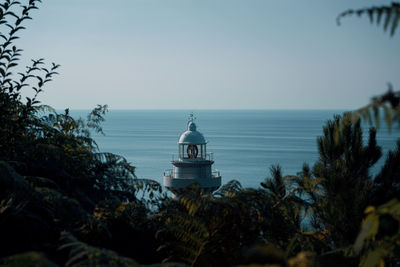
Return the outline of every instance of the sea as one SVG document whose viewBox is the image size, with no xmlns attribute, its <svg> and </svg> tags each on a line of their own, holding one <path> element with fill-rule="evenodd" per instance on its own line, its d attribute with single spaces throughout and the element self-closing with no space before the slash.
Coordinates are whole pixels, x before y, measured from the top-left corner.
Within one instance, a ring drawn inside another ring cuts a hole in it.
<svg viewBox="0 0 400 267">
<path fill-rule="evenodd" d="M 261 182 L 270 177 L 270 166 L 279 164 L 282 168 L 284 175 L 293 175 L 301 171 L 303 163 L 308 163 L 311 167 L 318 160 L 317 137 L 322 135 L 322 128 L 326 121 L 333 118 L 334 114 L 342 114 L 344 110 L 194 110 L 110 110 L 106 115 L 106 121 L 102 124 L 105 135 L 94 134 L 93 138 L 97 143 L 101 152 L 109 152 L 121 155 L 127 159 L 136 169 L 136 174 L 138 178 L 152 179 L 162 183 L 164 171 L 172 168 L 171 162 L 173 154 L 178 154 L 178 138 L 187 128 L 188 119 L 190 114 L 194 114 L 197 130 L 201 132 L 207 141 L 207 152 L 212 152 L 214 157 L 213 169 L 220 171 L 223 184 L 231 180 L 237 180 L 246 188 L 258 188 Z M 372 170 L 372 174 L 376 174 L 382 165 L 388 151 L 395 148 L 396 141 L 400 136 L 400 131 L 397 127 L 390 133 L 382 122 L 378 132 L 378 145 L 382 146 L 383 156 Z M 71 110 L 72 116 L 85 118 L 89 111 L 81 110 Z M 368 130 L 368 125 L 364 125 L 364 138 L 367 142 Z"/>
</svg>

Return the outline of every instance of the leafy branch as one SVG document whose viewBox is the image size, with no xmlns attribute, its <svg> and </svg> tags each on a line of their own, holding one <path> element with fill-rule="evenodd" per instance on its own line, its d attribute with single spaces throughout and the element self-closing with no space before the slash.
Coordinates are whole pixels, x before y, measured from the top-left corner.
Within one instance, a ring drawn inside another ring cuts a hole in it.
<svg viewBox="0 0 400 267">
<path fill-rule="evenodd" d="M 393 91 L 393 87 L 389 82 L 388 86 L 388 90 L 385 94 L 378 96 L 372 98 L 371 102 L 367 105 L 355 111 L 345 114 L 345 117 L 343 121 L 350 119 L 353 123 L 361 119 L 371 124 L 375 123 L 376 127 L 379 129 L 383 111 L 383 118 L 386 122 L 389 132 L 391 131 L 393 123 L 397 122 L 400 127 L 400 91 Z"/>
<path fill-rule="evenodd" d="M 0 36 L 4 41 L 0 46 L 0 91 L 4 91 L 6 88 L 11 86 L 11 81 L 10 76 L 12 75 L 11 68 L 16 67 L 19 60 L 20 53 L 22 50 L 17 48 L 14 46 L 11 47 L 13 41 L 19 38 L 16 34 L 21 30 L 26 29 L 21 24 L 26 20 L 33 19 L 28 15 L 31 10 L 37 9 L 36 3 L 41 2 L 41 0 L 30 0 L 28 5 L 21 5 L 20 1 L 15 1 L 5 0 L 3 4 L 0 4 L 0 25 L 5 27 L 10 30 L 5 34 L 4 31 L 0 31 Z M 19 4 L 22 10 L 20 15 L 16 15 L 13 9 Z M 10 88 L 7 89 L 10 91 Z"/>
<path fill-rule="evenodd" d="M 387 203 L 378 207 L 370 206 L 365 209 L 366 218 L 363 221 L 361 230 L 355 242 L 354 247 L 355 252 L 361 254 L 360 266 L 384 266 L 386 262 L 390 266 L 394 266 L 399 262 L 400 258 L 398 252 L 400 248 L 400 203 L 396 198 Z"/>
<path fill-rule="evenodd" d="M 116 252 L 102 248 L 98 248 L 79 241 L 73 236 L 67 232 L 63 232 L 61 236 L 61 240 L 62 244 L 58 249 L 68 251 L 69 257 L 68 261 L 64 264 L 67 266 L 132 266 L 138 266 L 137 262 L 129 258 L 123 257 L 117 254 Z"/>
<path fill-rule="evenodd" d="M 345 11 L 338 15 L 337 20 L 337 24 L 340 25 L 341 23 L 341 18 L 356 15 L 360 16 L 367 15 L 371 23 L 375 23 L 379 26 L 383 18 L 383 28 L 385 32 L 390 28 L 390 34 L 392 37 L 395 33 L 400 19 L 400 3 L 396 2 L 392 2 L 390 6 L 374 6 L 369 8 L 357 9 L 350 9 Z"/>
</svg>

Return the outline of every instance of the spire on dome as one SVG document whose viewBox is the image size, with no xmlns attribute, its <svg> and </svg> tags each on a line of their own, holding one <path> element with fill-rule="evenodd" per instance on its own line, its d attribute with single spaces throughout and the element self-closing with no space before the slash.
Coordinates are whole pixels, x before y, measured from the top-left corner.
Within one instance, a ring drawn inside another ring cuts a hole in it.
<svg viewBox="0 0 400 267">
<path fill-rule="evenodd" d="M 197 128 L 195 123 L 194 122 L 194 121 L 196 118 L 193 113 L 190 113 L 190 114 L 188 118 L 188 126 L 187 130 L 190 131 L 196 131 L 196 127 Z"/>
<path fill-rule="evenodd" d="M 194 116 L 193 111 L 191 114 L 190 112 L 188 119 L 188 123 L 193 122 L 194 122 L 194 120 L 198 119 Z"/>
</svg>

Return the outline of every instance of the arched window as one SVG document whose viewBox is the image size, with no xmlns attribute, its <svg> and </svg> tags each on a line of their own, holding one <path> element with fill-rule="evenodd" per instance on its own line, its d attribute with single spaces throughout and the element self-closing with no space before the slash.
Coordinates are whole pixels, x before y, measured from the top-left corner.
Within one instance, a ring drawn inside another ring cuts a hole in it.
<svg viewBox="0 0 400 267">
<path fill-rule="evenodd" d="M 188 158 L 195 159 L 197 158 L 198 154 L 198 149 L 197 145 L 188 145 L 187 150 L 187 152 Z"/>
</svg>

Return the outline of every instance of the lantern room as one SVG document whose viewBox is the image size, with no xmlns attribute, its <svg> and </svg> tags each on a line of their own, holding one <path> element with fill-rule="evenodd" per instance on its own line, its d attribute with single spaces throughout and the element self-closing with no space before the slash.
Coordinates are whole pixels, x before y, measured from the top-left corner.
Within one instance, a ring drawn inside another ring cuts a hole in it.
<svg viewBox="0 0 400 267">
<path fill-rule="evenodd" d="M 197 131 L 197 127 L 193 121 L 188 122 L 188 128 L 181 136 L 178 143 L 179 145 L 179 159 L 206 159 L 206 142 L 202 134 Z"/>
</svg>

